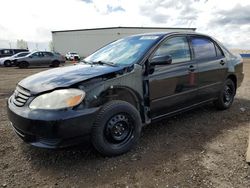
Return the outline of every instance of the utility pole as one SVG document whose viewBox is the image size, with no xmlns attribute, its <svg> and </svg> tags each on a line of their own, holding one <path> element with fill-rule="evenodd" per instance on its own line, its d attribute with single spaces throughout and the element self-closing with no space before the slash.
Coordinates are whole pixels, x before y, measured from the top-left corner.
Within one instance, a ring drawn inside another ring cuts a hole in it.
<svg viewBox="0 0 250 188">
<path fill-rule="evenodd" d="M 11 42 L 9 42 L 9 46 L 11 50 L 12 49 L 11 44 Z"/>
</svg>

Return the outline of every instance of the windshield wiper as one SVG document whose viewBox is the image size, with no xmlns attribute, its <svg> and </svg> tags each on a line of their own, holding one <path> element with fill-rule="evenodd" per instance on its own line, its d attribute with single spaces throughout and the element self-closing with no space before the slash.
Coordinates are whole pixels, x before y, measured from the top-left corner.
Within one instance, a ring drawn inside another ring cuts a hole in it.
<svg viewBox="0 0 250 188">
<path fill-rule="evenodd" d="M 92 62 L 92 64 L 99 64 L 104 65 L 105 64 L 106 65 L 113 66 L 115 66 L 113 67 L 118 66 L 112 62 L 100 61 L 95 61 L 97 62 Z"/>
</svg>

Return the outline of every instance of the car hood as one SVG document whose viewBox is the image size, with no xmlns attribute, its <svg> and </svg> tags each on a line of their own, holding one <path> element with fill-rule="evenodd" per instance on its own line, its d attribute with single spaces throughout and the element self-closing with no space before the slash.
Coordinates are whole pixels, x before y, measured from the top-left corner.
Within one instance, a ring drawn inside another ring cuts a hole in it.
<svg viewBox="0 0 250 188">
<path fill-rule="evenodd" d="M 17 84 L 24 88 L 30 90 L 31 94 L 35 94 L 51 90 L 58 88 L 61 88 L 68 87 L 74 84 L 99 76 L 109 73 L 115 72 L 123 69 L 123 67 L 114 67 L 106 65 L 96 65 L 78 64 L 78 65 L 52 69 L 35 74 L 24 79 Z"/>
</svg>

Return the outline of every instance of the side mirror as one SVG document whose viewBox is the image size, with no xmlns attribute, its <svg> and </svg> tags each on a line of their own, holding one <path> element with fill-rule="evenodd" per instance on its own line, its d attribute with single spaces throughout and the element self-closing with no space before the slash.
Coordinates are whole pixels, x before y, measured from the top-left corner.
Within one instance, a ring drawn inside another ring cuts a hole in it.
<svg viewBox="0 0 250 188">
<path fill-rule="evenodd" d="M 164 65 L 171 64 L 172 62 L 172 57 L 169 55 L 166 55 L 162 56 L 157 56 L 153 57 L 150 61 L 150 65 Z"/>
</svg>

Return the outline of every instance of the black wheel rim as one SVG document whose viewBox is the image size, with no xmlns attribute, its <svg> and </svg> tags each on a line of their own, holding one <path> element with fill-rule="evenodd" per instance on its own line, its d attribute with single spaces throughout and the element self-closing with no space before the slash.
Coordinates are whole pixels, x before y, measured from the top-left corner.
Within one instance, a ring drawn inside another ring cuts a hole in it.
<svg viewBox="0 0 250 188">
<path fill-rule="evenodd" d="M 225 105 L 229 105 L 232 101 L 234 96 L 234 90 L 232 85 L 231 84 L 227 84 L 224 88 L 223 95 L 223 100 Z"/>
<path fill-rule="evenodd" d="M 134 129 L 134 123 L 130 115 L 123 113 L 119 114 L 117 114 L 111 117 L 107 123 L 105 128 L 104 133 L 105 139 L 109 142 L 107 143 L 113 144 L 119 146 L 123 145 L 129 142 L 133 135 Z"/>
</svg>

